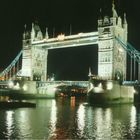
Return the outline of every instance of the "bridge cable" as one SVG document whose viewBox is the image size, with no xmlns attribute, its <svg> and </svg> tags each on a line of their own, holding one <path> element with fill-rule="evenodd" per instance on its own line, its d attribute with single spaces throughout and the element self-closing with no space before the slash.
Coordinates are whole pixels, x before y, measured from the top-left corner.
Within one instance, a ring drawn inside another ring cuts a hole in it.
<svg viewBox="0 0 140 140">
<path fill-rule="evenodd" d="M 6 80 L 8 76 L 7 75 L 9 71 L 11 76 L 11 70 L 14 65 L 15 67 L 15 65 L 18 61 L 20 57 L 22 54 L 23 50 L 21 50 L 15 58 L 8 67 L 3 70 L 0 74 L 0 78 L 1 77 L 6 75 Z"/>
<path fill-rule="evenodd" d="M 135 70 L 136 64 L 135 63 L 137 60 L 138 64 L 138 72 L 139 74 L 140 72 L 140 52 L 134 48 L 131 44 L 127 42 L 127 44 L 123 42 L 120 38 L 116 37 L 115 38 L 127 52 L 130 56 L 131 58 L 131 65 L 130 76 L 130 80 L 132 80 L 132 59 L 134 59 L 134 63 L 133 61 L 134 65 L 134 78 L 136 78 Z M 140 77 L 138 73 L 138 79 L 140 80 Z"/>
</svg>

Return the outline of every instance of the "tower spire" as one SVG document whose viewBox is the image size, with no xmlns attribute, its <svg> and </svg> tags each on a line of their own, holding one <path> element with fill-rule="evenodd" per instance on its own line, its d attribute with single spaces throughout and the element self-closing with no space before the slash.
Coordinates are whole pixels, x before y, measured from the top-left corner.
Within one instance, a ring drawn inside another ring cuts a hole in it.
<svg viewBox="0 0 140 140">
<path fill-rule="evenodd" d="M 26 27 L 27 27 L 25 23 L 24 27 L 23 36 L 23 40 L 27 39 L 26 38 Z"/>
<path fill-rule="evenodd" d="M 112 9 L 113 17 L 118 17 L 118 15 L 115 9 L 115 4 L 114 0 L 112 2 Z"/>
<path fill-rule="evenodd" d="M 124 24 L 127 24 L 126 15 L 126 13 L 124 13 Z"/>
<path fill-rule="evenodd" d="M 99 19 L 102 19 L 102 8 L 100 8 L 99 13 Z"/>
<path fill-rule="evenodd" d="M 35 32 L 34 27 L 34 23 L 32 23 L 31 36 L 31 40 L 34 41 L 35 37 Z"/>
<path fill-rule="evenodd" d="M 91 69 L 89 66 L 89 72 L 88 76 L 91 77 L 92 76 Z"/>
<path fill-rule="evenodd" d="M 49 37 L 48 32 L 48 28 L 46 26 L 46 33 L 45 38 L 48 39 Z"/>
</svg>

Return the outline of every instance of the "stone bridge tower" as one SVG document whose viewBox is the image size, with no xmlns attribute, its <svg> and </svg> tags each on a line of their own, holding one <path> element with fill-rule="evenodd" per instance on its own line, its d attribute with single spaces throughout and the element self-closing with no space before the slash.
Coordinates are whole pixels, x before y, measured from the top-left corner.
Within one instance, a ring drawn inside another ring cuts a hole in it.
<svg viewBox="0 0 140 140">
<path fill-rule="evenodd" d="M 127 57 L 126 52 L 124 49 L 115 38 L 117 37 L 121 39 L 126 45 L 127 41 L 127 27 L 126 16 L 124 15 L 123 21 L 120 16 L 119 18 L 115 9 L 114 2 L 112 5 L 112 17 L 109 17 L 105 16 L 104 18 L 100 18 L 98 21 L 98 31 L 99 35 L 98 50 L 98 76 L 104 79 L 117 80 L 125 80 L 126 78 L 126 67 L 127 61 L 126 63 Z"/>
<path fill-rule="evenodd" d="M 44 49 L 41 47 L 35 47 L 34 45 L 34 41 L 38 41 L 43 40 L 43 36 L 39 26 L 35 24 L 32 24 L 32 28 L 31 32 L 29 31 L 25 31 L 23 35 L 23 48 L 22 65 L 22 72 L 21 76 L 30 79 L 28 80 L 39 81 L 46 81 L 47 76 L 47 57 L 48 51 Z"/>
</svg>

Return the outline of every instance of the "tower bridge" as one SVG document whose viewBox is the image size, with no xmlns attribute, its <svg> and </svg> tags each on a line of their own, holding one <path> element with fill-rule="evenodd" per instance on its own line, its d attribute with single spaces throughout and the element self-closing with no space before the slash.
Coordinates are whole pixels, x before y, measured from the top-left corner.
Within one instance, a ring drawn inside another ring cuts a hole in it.
<svg viewBox="0 0 140 140">
<path fill-rule="evenodd" d="M 85 33 L 81 33 L 73 35 L 65 36 L 63 33 L 54 38 L 49 38 L 48 31 L 46 28 L 46 34 L 44 38 L 39 26 L 35 24 L 32 24 L 31 32 L 26 30 L 23 34 L 23 42 L 22 51 L 18 55 L 6 69 L 0 73 L 1 80 L 7 80 L 11 78 L 16 75 L 26 78 L 30 81 L 37 81 L 46 82 L 48 81 L 47 72 L 48 62 L 47 64 L 48 52 L 49 49 L 55 49 L 73 47 L 77 47 L 95 44 L 98 44 L 98 76 L 103 79 L 114 80 L 118 80 L 125 81 L 127 77 L 127 54 L 129 54 L 131 59 L 130 67 L 130 80 L 140 80 L 140 76 L 137 78 L 134 76 L 136 71 L 136 61 L 140 66 L 140 56 L 140 52 L 138 51 L 131 45 L 127 42 L 128 26 L 125 13 L 123 18 L 119 17 L 117 13 L 114 4 L 112 6 L 112 17 L 107 17 L 107 16 L 98 19 L 98 27 L 97 31 L 93 32 Z M 22 59 L 22 65 L 19 70 L 19 59 L 21 55 Z M 140 67 L 137 71 L 140 71 Z"/>
<path fill-rule="evenodd" d="M 85 33 L 81 33 L 74 35 L 66 36 L 63 34 L 58 35 L 56 38 L 49 38 L 48 32 L 46 28 L 46 34 L 44 39 L 39 26 L 35 24 L 32 24 L 32 29 L 29 37 L 29 32 L 25 32 L 23 36 L 23 49 L 22 68 L 21 72 L 22 71 L 21 75 L 25 77 L 29 77 L 30 80 L 34 80 L 45 81 L 47 80 L 47 69 L 48 65 L 47 61 L 48 51 L 50 49 L 64 48 L 73 47 L 88 46 L 86 45 L 98 44 L 98 76 L 103 78 L 106 79 L 112 79 L 121 78 L 122 80 L 126 80 L 126 75 L 127 51 L 123 48 L 125 44 L 127 47 L 127 23 L 125 13 L 123 19 L 117 15 L 117 13 L 113 3 L 113 6 L 112 11 L 113 15 L 112 17 L 108 17 L 106 16 L 103 18 L 98 19 L 98 31 L 94 32 Z M 123 45 L 115 38 L 119 38 L 123 43 Z"/>
</svg>

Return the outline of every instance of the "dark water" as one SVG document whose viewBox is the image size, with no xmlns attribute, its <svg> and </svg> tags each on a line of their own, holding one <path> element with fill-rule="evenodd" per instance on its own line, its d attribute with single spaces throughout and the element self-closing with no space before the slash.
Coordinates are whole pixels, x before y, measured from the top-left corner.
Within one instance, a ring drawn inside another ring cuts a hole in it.
<svg viewBox="0 0 140 140">
<path fill-rule="evenodd" d="M 37 108 L 24 108 L 14 109 L 8 110 L 0 109 L 0 138 L 3 139 L 47 139 L 51 140 L 60 139 L 95 139 L 99 140 L 120 139 L 124 140 L 125 139 L 140 139 L 140 108 L 133 105 L 121 105 L 110 107 L 98 107 L 92 106 L 87 104 L 85 99 L 75 98 L 64 99 L 63 97 L 58 99 L 40 100 L 34 100 L 37 104 Z"/>
</svg>

